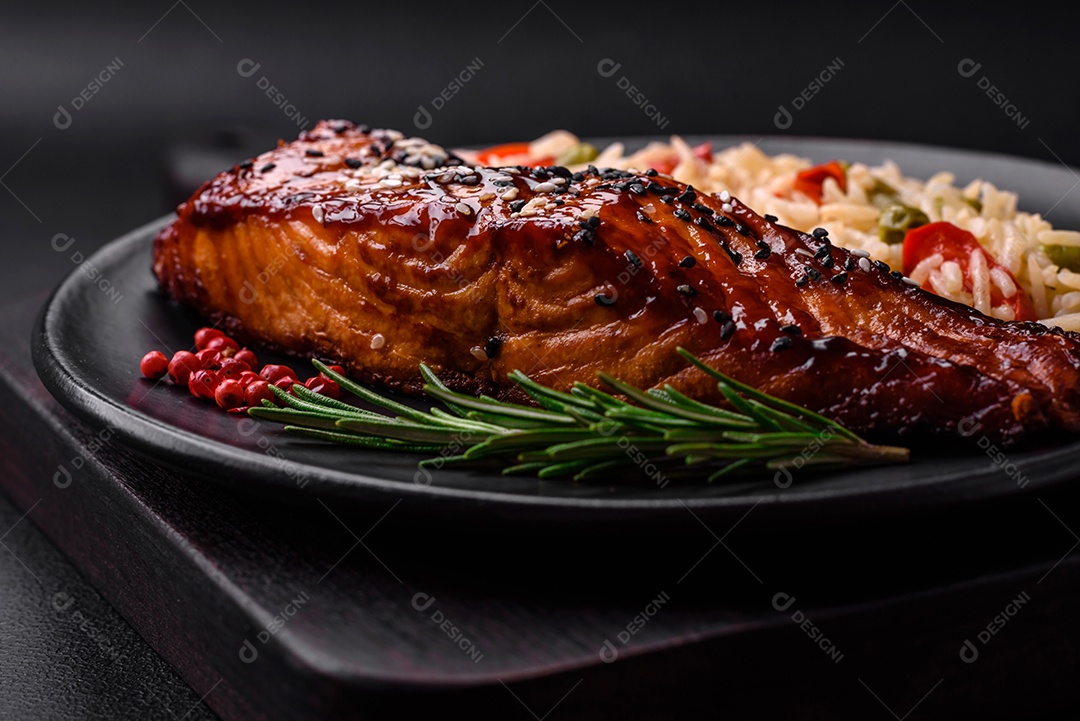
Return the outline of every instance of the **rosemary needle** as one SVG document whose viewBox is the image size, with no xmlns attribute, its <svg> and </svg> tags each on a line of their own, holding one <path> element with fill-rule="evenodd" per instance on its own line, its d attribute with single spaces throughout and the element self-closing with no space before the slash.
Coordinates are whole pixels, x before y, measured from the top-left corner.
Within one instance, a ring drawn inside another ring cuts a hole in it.
<svg viewBox="0 0 1080 721">
<path fill-rule="evenodd" d="M 448 388 L 426 364 L 419 366 L 427 396 L 444 404 L 424 412 L 391 400 L 348 379 L 317 360 L 313 364 L 345 390 L 382 411 L 376 412 L 331 399 L 296 384 L 292 394 L 270 387 L 284 407 L 259 406 L 248 410 L 253 417 L 284 424 L 285 430 L 308 438 L 369 448 L 438 455 L 420 462 L 420 466 L 440 468 L 452 464 L 496 463 L 504 474 L 529 474 L 544 478 L 602 479 L 628 476 L 635 466 L 651 479 L 696 479 L 712 483 L 733 476 L 767 472 L 789 466 L 834 469 L 852 465 L 903 462 L 910 456 L 906 448 L 870 444 L 845 427 L 807 409 L 768 395 L 726 376 L 680 348 L 687 361 L 714 378 L 729 407 L 712 406 L 685 396 L 670 386 L 644 391 L 601 372 L 597 378 L 619 396 L 579 383 L 568 393 L 543 386 L 517 370 L 509 378 L 538 405 L 534 407 L 458 393 Z"/>
</svg>

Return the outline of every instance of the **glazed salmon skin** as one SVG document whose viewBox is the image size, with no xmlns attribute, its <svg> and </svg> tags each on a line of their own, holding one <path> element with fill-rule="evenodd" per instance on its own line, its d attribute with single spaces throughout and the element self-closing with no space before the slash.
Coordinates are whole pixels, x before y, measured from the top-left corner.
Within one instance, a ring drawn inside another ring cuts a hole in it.
<svg viewBox="0 0 1080 721">
<path fill-rule="evenodd" d="M 833 246 L 824 230 L 807 235 L 765 219 L 727 195 L 704 195 L 663 175 L 594 168 L 574 172 L 562 167 L 472 167 L 439 146 L 389 130 L 373 130 L 342 121 L 324 121 L 298 138 L 212 178 L 186 202 L 154 241 L 153 270 L 166 296 L 203 314 L 233 335 L 290 353 L 339 361 L 356 380 L 415 394 L 423 387 L 417 366 L 424 361 L 454 389 L 514 399 L 522 397 L 507 375 L 518 368 L 540 382 L 566 391 L 577 381 L 595 385 L 598 370 L 645 388 L 669 384 L 702 402 L 722 401 L 715 383 L 675 352 L 681 346 L 736 379 L 825 415 L 861 434 L 918 442 L 976 432 L 1006 446 L 1079 430 L 1080 336 L 1037 324 L 999 321 L 915 287 L 884 265 Z"/>
</svg>

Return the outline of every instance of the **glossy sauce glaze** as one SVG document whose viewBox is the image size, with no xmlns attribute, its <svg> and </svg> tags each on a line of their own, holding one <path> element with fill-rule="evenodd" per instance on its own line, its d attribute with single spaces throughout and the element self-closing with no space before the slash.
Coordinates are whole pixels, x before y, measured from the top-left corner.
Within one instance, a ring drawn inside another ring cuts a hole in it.
<svg viewBox="0 0 1080 721">
<path fill-rule="evenodd" d="M 178 219 L 155 240 L 154 270 L 165 292 L 245 336 L 286 350 L 341 361 L 357 378 L 413 392 L 419 389 L 418 363 L 424 360 L 458 389 L 514 397 L 507 373 L 519 368 L 540 381 L 563 389 L 578 381 L 595 384 L 595 372 L 604 370 L 644 388 L 670 383 L 691 396 L 715 402 L 720 394 L 703 373 L 688 369 L 674 349 L 681 345 L 721 370 L 766 392 L 803 404 L 873 437 L 923 438 L 976 431 L 1004 444 L 1039 438 L 1042 431 L 1077 431 L 1080 358 L 1077 336 L 1031 324 L 1000 322 L 912 286 L 885 266 L 832 246 L 826 233 L 802 234 L 759 216 L 733 198 L 702 194 L 663 175 L 606 169 L 468 167 L 442 148 L 397 133 L 328 120 L 292 142 L 216 176 L 178 209 Z"/>
</svg>

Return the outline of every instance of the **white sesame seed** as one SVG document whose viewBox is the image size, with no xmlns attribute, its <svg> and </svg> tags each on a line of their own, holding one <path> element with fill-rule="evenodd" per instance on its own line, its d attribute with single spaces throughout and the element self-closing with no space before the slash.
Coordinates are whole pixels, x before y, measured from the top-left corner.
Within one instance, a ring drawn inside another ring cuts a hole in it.
<svg viewBox="0 0 1080 721">
<path fill-rule="evenodd" d="M 920 283 L 916 281 L 909 277 L 904 276 L 902 280 L 907 284 L 912 286 L 919 287 Z"/>
<path fill-rule="evenodd" d="M 731 198 L 729 191 L 725 190 L 718 195 L 720 199 L 723 203 L 727 203 Z"/>
<path fill-rule="evenodd" d="M 380 185 L 386 188 L 395 188 L 399 187 L 403 184 L 402 180 L 392 177 L 388 177 L 380 181 Z"/>
<path fill-rule="evenodd" d="M 510 187 L 504 192 L 500 195 L 501 199 L 505 201 L 512 201 L 517 198 L 519 191 L 517 187 Z"/>
<path fill-rule="evenodd" d="M 729 203 L 726 202 L 722 204 L 721 208 L 723 212 L 725 212 L 729 213 L 733 211 L 733 206 Z"/>
<path fill-rule="evenodd" d="M 346 191 L 358 191 L 361 189 L 362 185 L 358 180 L 354 179 L 350 179 L 345 183 L 344 187 Z"/>
<path fill-rule="evenodd" d="M 852 249 L 848 252 L 853 256 L 859 258 L 869 258 L 871 254 L 867 251 L 862 249 Z"/>
<path fill-rule="evenodd" d="M 470 351 L 473 357 L 480 361 L 484 361 L 488 360 L 488 356 L 486 352 L 481 346 L 475 346 L 470 349 Z"/>
<path fill-rule="evenodd" d="M 488 201 L 496 198 L 495 193 L 491 192 L 487 192 L 482 194 L 477 198 L 482 202 Z"/>
<path fill-rule="evenodd" d="M 374 350 L 378 350 L 385 346 L 386 342 L 385 336 L 380 333 L 376 333 L 372 338 L 370 344 L 370 348 Z"/>
<path fill-rule="evenodd" d="M 549 192 L 553 190 L 557 187 L 554 183 L 550 182 L 542 182 L 537 185 L 533 188 L 534 192 L 541 193 L 545 193 Z"/>
<path fill-rule="evenodd" d="M 557 186 L 561 186 L 566 183 L 566 179 L 561 177 L 552 178 L 550 182 Z"/>
<path fill-rule="evenodd" d="M 594 208 L 585 208 L 580 214 L 578 219 L 582 221 L 586 221 L 598 214 Z"/>
<path fill-rule="evenodd" d="M 695 307 L 693 313 L 695 318 L 699 324 L 706 324 L 708 319 L 707 315 L 704 309 L 700 307 Z"/>
<path fill-rule="evenodd" d="M 473 211 L 471 207 L 467 204 L 463 202 L 458 202 L 455 207 L 457 211 L 465 215 L 471 215 Z"/>
<path fill-rule="evenodd" d="M 813 258 L 815 255 L 808 250 L 804 248 L 796 248 L 795 253 L 806 257 Z"/>
<path fill-rule="evenodd" d="M 872 267 L 871 263 L 868 258 L 864 257 L 859 259 L 858 264 L 860 269 L 865 272 L 869 272 Z"/>
<path fill-rule="evenodd" d="M 323 207 L 320 205 L 316 205 L 312 207 L 312 215 L 315 221 L 321 224 L 324 222 L 325 215 Z"/>
</svg>

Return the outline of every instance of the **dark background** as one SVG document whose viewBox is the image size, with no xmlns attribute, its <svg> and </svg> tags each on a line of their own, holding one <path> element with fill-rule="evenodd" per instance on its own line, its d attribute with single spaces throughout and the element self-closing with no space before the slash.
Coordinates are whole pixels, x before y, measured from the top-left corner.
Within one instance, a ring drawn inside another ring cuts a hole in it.
<svg viewBox="0 0 1080 721">
<path fill-rule="evenodd" d="M 177 187 L 297 134 L 297 123 L 257 86 L 264 76 L 310 126 L 321 117 L 339 117 L 414 133 L 451 147 L 533 138 L 556 127 L 584 136 L 646 135 L 661 130 L 616 84 L 625 75 L 668 122 L 662 134 L 743 134 L 872 138 L 975 149 L 1080 165 L 1077 33 L 1079 14 L 1030 3 L 944 6 L 919 0 L 834 4 L 585 3 L 556 0 L 423 6 L 412 3 L 221 3 L 165 0 L 139 3 L 28 3 L 0 11 L 0 273 L 0 301 L 47 292 L 71 269 L 71 250 L 88 254 L 106 241 L 171 210 Z M 141 714 L 130 690 L 119 692 L 107 677 L 93 683 L 93 644 L 64 624 L 38 626 L 51 616 L 32 584 L 8 582 L 26 568 L 4 555 L 0 601 L 0 683 L 39 711 L 54 685 L 93 685 L 86 698 Z M 101 625 L 124 626 L 29 527 L 9 536 L 39 578 L 90 598 Z M 190 707 L 194 698 L 132 634 L 130 669 L 146 669 L 148 690 L 135 692 L 146 710 Z M 1021 128 L 977 86 L 982 76 L 997 87 L 1027 121 Z M 843 67 L 797 112 L 791 101 L 838 58 Z M 432 100 L 478 58 L 483 67 L 436 112 Z M 76 111 L 72 102 L 110 63 L 121 68 Z M 430 128 L 417 129 L 413 121 L 421 105 L 432 112 Z M 52 240 L 61 233 L 76 239 L 64 254 L 53 251 Z M 781 105 L 793 112 L 791 126 L 781 129 L 773 121 Z M 622 64 L 611 78 L 596 71 L 603 58 Z M 982 65 L 965 79 L 956 68 L 966 58 Z M 237 71 L 245 58 L 260 65 L 249 78 Z M 64 129 L 55 120 L 62 105 L 71 115 Z M 5 529 L 19 518 L 4 504 Z M 45 661 L 26 665 L 28 648 Z"/>
</svg>

